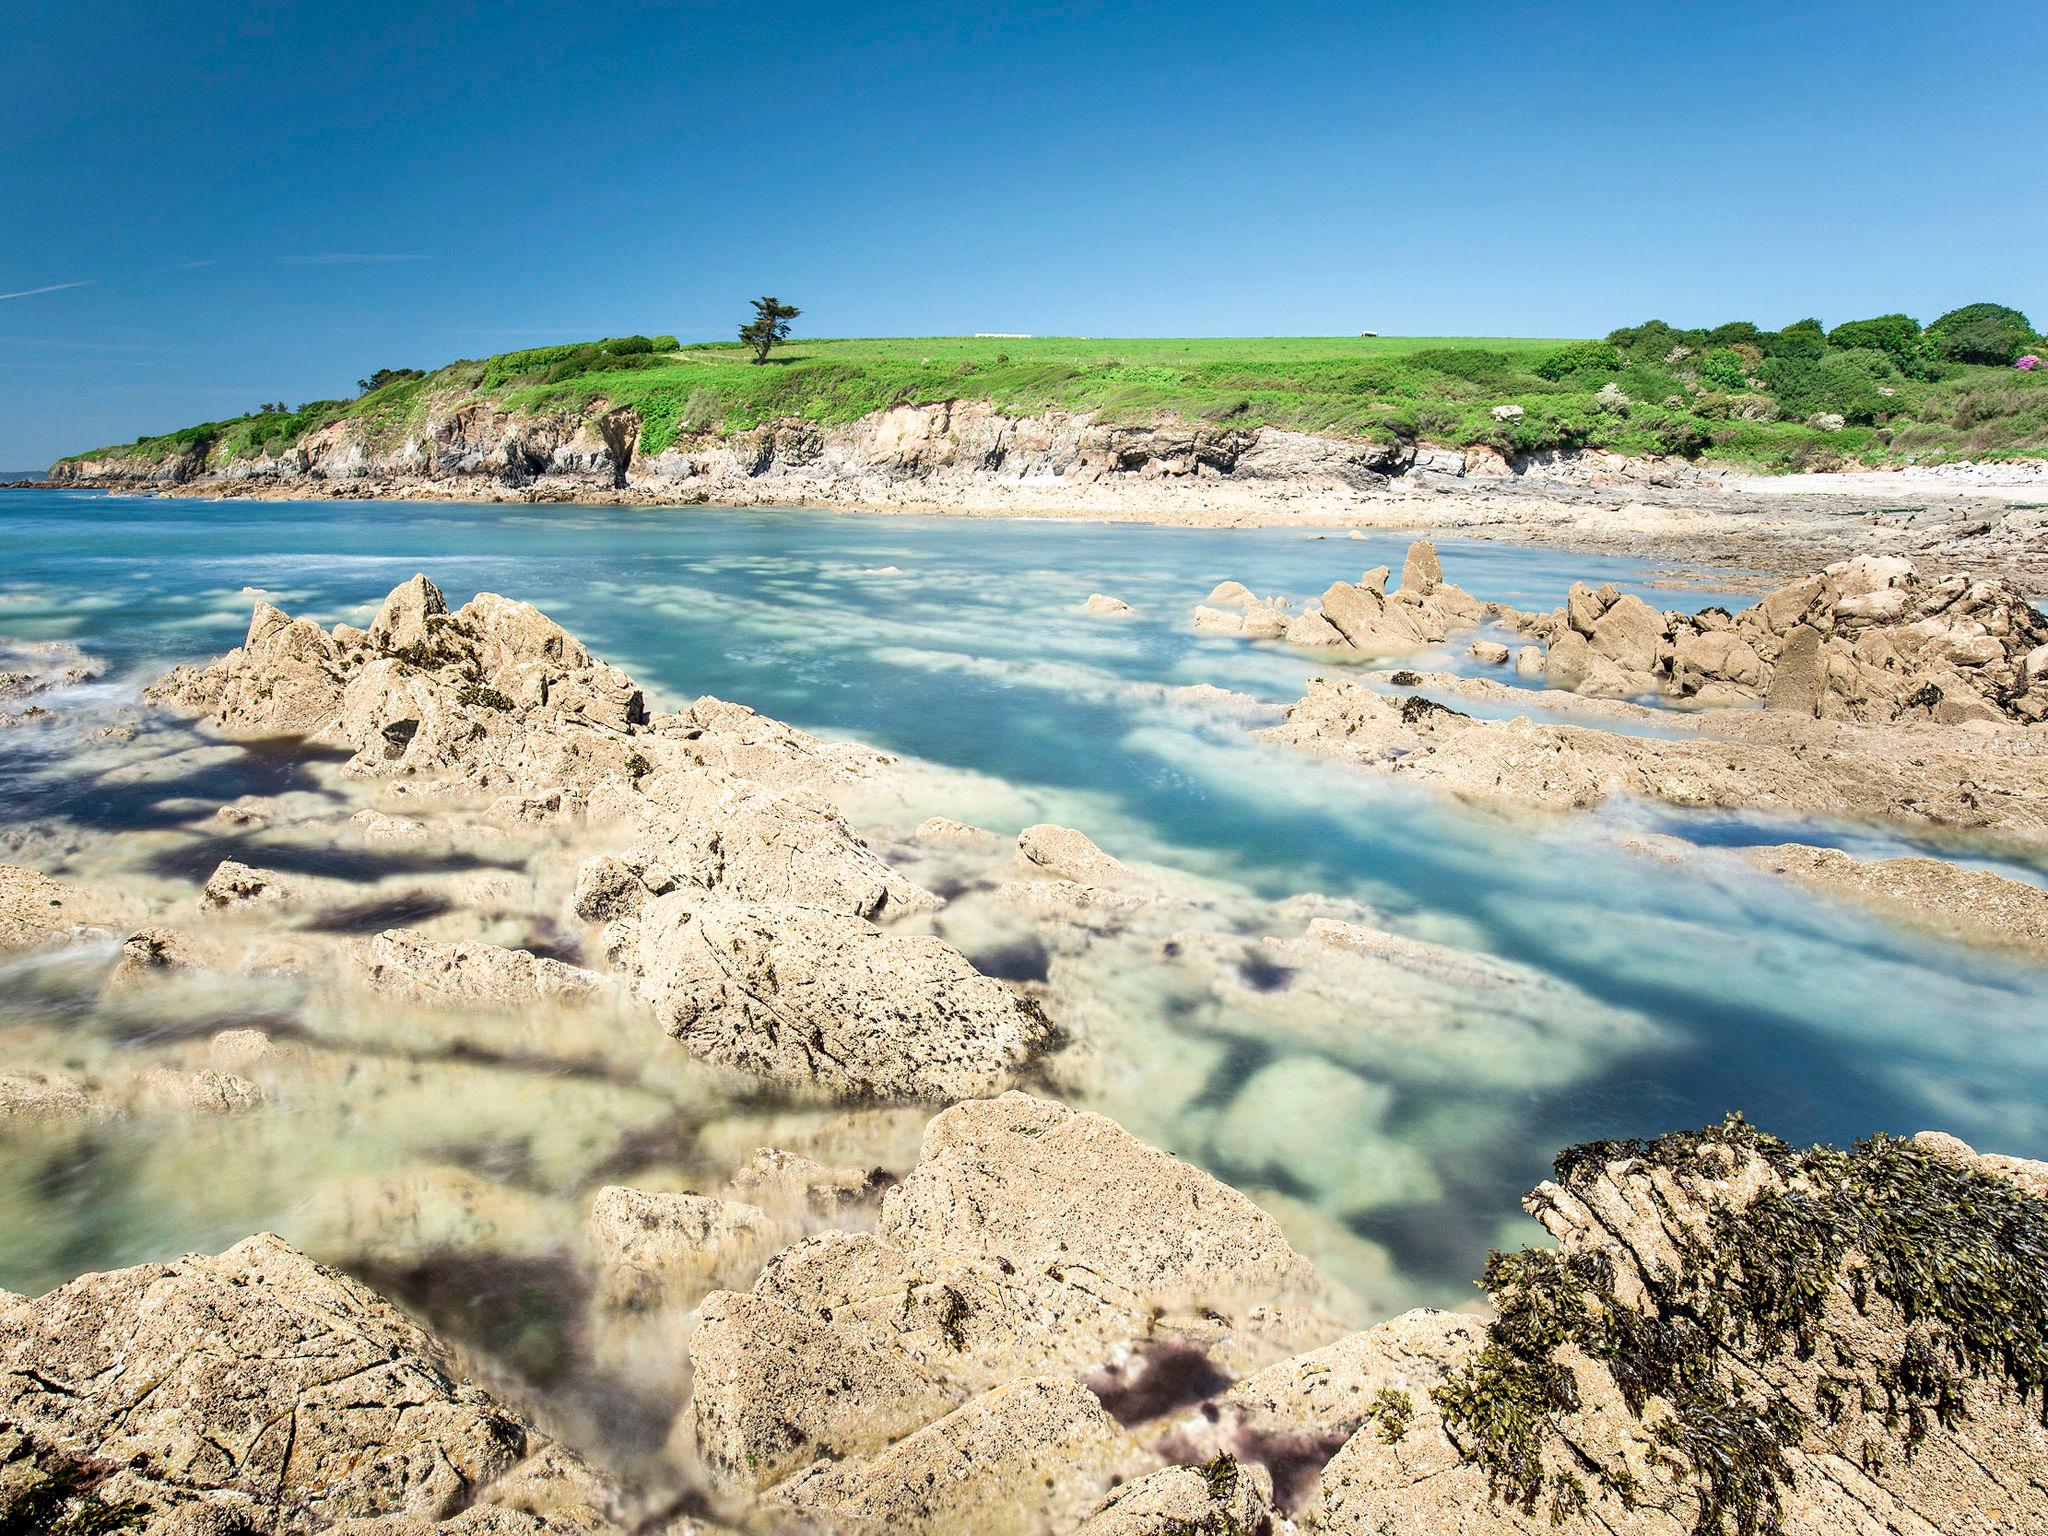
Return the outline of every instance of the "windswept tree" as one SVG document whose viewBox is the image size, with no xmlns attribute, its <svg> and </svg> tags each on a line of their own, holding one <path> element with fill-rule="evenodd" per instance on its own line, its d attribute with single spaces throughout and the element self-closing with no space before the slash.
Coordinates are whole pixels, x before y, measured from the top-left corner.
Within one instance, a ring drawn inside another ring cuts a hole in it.
<svg viewBox="0 0 2048 1536">
<path fill-rule="evenodd" d="M 763 296 L 753 301 L 755 314 L 753 319 L 739 328 L 739 340 L 753 347 L 755 355 L 752 360 L 755 364 L 764 364 L 772 347 L 786 340 L 791 329 L 790 321 L 802 314 L 798 307 L 784 304 L 775 296 Z"/>
</svg>

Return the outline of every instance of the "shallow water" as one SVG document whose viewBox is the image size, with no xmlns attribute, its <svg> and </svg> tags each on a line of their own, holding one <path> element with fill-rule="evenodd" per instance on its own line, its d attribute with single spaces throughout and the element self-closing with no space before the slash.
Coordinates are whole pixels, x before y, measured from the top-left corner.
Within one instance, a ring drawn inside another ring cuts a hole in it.
<svg viewBox="0 0 2048 1536">
<path fill-rule="evenodd" d="M 159 501 L 66 492 L 0 495 L 0 635 L 70 638 L 113 665 L 97 697 L 128 696 L 168 665 L 237 644 L 256 592 L 294 613 L 362 623 L 388 587 L 423 569 L 457 602 L 483 589 L 531 600 L 667 703 L 715 692 L 814 731 L 846 735 L 976 776 L 917 812 L 953 814 L 1008 834 L 1037 819 L 1079 826 L 1113 854 L 1193 872 L 1256 904 L 1312 893 L 1368 904 L 1389 928 L 1518 962 L 1529 974 L 1506 992 L 1481 979 L 1342 999 L 1292 1002 L 1285 967 L 1204 982 L 1148 934 L 1064 977 L 1097 988 L 1123 1059 L 1089 1080 L 1084 1094 L 1128 1125 L 1256 1192 L 1302 1246 L 1367 1293 L 1368 1311 L 1468 1300 L 1487 1245 L 1535 1238 L 1516 1201 L 1567 1143 L 1697 1125 L 1736 1109 L 1784 1137 L 1834 1140 L 1938 1126 L 1997 1151 L 2048 1154 L 2048 971 L 1911 936 L 1735 866 L 1680 869 L 1615 847 L 1615 831 L 1641 825 L 1719 845 L 1799 838 L 1896 853 L 1908 840 L 1835 827 L 1624 806 L 1579 820 L 1512 821 L 1467 811 L 1252 739 L 1330 658 L 1191 630 L 1188 610 L 1226 577 L 1301 600 L 1403 553 L 1403 538 L 763 511 Z M 81 1269 L 222 1244 L 260 1224 L 350 1258 L 338 1232 L 379 1220 L 440 1232 L 445 1217 L 377 1205 L 334 1219 L 335 1190 L 358 1172 L 453 1169 L 426 1184 L 525 1253 L 491 1283 L 385 1249 L 361 1267 L 426 1307 L 467 1308 L 469 1338 L 575 1385 L 588 1362 L 549 1331 L 548 1310 L 574 1291 L 534 1233 L 579 1222 L 586 1192 L 621 1168 L 621 1144 L 668 1135 L 686 1149 L 645 1159 L 680 1180 L 820 1119 L 758 1098 L 605 1021 L 534 1019 L 515 1040 L 445 1020 L 324 1018 L 296 1026 L 379 1050 L 360 1094 L 196 1127 L 10 1135 L 0 1149 L 1 1287 L 38 1289 Z M 175 731 L 88 751 L 74 735 L 0 731 L 0 790 L 25 858 L 120 831 L 156 880 L 200 881 L 228 844 L 189 825 L 238 793 L 328 795 L 317 765 L 280 752 L 199 751 Z M 1550 607 L 1575 579 L 1615 581 L 1665 607 L 1742 606 L 1739 596 L 1657 589 L 1644 563 L 1466 541 L 1441 545 L 1447 577 L 1481 597 Z M 65 1040 L 79 1062 L 156 1048 L 160 1035 L 112 1026 L 91 1004 L 92 957 L 13 967 L 0 1009 L 0 1040 Z M 291 1010 L 254 984 L 193 1004 L 205 1029 Z M 921 1112 L 873 1126 L 848 1156 L 908 1157 Z M 351 871 L 344 853 L 270 849 L 324 874 L 404 878 L 395 864 Z M 85 775 L 122 754 L 180 753 L 167 776 Z M 1035 975 L 1044 958 L 994 933 L 976 959 Z M 1252 697 L 1238 712 L 1174 699 L 1167 690 L 1206 682 Z M 1092 591 L 1130 601 L 1135 619 L 1099 620 L 1077 610 Z M 1458 644 L 1409 664 L 1476 673 Z M 1267 908 L 1236 932 L 1288 934 Z"/>
</svg>

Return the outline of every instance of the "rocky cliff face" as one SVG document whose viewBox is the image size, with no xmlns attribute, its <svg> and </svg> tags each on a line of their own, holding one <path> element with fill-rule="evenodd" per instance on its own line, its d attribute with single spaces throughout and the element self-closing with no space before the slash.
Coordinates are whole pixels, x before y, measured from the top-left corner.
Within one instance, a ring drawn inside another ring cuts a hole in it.
<svg viewBox="0 0 2048 1536">
<path fill-rule="evenodd" d="M 857 496 L 865 482 L 900 483 L 993 477 L 1013 481 L 1060 480 L 1084 485 L 1118 477 L 1237 479 L 1356 489 L 1377 486 L 1414 463 L 1414 445 L 1351 442 L 1296 432 L 1176 422 L 1124 427 L 1069 413 L 1012 416 L 982 401 L 898 406 L 841 427 L 789 419 L 728 436 L 686 437 L 652 455 L 641 453 L 642 421 L 636 412 L 598 403 L 585 412 L 525 416 L 476 402 L 435 418 L 394 445 L 375 442 L 361 421 L 334 422 L 278 456 L 227 460 L 198 450 L 156 462 L 114 455 L 58 463 L 50 478 L 61 484 L 164 487 L 199 482 L 224 486 L 293 486 L 371 495 L 386 487 L 581 491 L 633 490 L 671 496 L 771 479 L 820 495 Z"/>
</svg>

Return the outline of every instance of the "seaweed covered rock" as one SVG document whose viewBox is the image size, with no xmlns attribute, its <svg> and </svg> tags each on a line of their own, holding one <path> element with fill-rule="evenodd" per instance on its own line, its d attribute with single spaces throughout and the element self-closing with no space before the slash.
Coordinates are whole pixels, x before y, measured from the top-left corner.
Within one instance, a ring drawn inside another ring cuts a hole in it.
<svg viewBox="0 0 2048 1536">
<path fill-rule="evenodd" d="M 1847 1152 L 1821 1147 L 1799 1152 L 1733 1118 L 1722 1126 L 1645 1143 L 1597 1143 L 1570 1151 L 1526 1202 L 1559 1246 L 1493 1256 L 1486 1281 L 1499 1315 L 1434 1385 L 1405 1399 L 1397 1434 L 1361 1429 L 1324 1471 L 1322 1528 L 1338 1536 L 1399 1530 L 1534 1531 L 1558 1528 L 1669 1535 L 1935 1531 L 1982 1536 L 2038 1528 L 2048 1471 L 2048 1210 L 2032 1167 L 1979 1157 L 1959 1143 L 1876 1137 Z"/>
<path fill-rule="evenodd" d="M 477 1387 L 458 1379 L 441 1345 L 375 1294 L 271 1237 L 258 1235 L 221 1254 L 84 1276 L 40 1298 L 0 1307 L 0 1497 L 20 1529 L 137 1529 L 150 1533 L 296 1532 L 351 1521 L 431 1524 L 461 1518 L 461 1528 L 519 1533 L 609 1528 L 612 1494 L 595 1475 Z M 548 1520 L 519 1506 L 547 1483 Z"/>
</svg>

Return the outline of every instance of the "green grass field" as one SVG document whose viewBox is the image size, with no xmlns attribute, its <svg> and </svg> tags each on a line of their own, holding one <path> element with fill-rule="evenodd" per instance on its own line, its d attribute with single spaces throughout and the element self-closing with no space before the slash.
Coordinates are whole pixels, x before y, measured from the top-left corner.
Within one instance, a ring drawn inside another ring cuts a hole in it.
<svg viewBox="0 0 2048 1536">
<path fill-rule="evenodd" d="M 550 346 L 458 362 L 352 399 L 215 422 L 101 452 L 159 459 L 205 442 L 211 463 L 278 452 L 333 421 L 359 420 L 372 443 L 391 445 L 432 415 L 478 399 L 530 413 L 583 409 L 595 402 L 635 408 L 642 421 L 641 451 L 656 454 L 681 438 L 742 431 L 782 417 L 841 424 L 894 404 L 977 398 L 1014 413 L 1060 408 L 1136 425 L 1171 417 L 1249 428 L 1268 425 L 1380 441 L 1398 437 L 1456 446 L 1487 444 L 1509 454 L 1586 446 L 1639 454 L 1677 454 L 1766 469 L 2040 454 L 2048 450 L 2048 373 L 1961 364 L 1822 342 L 1819 332 L 1756 333 L 1764 345 L 1708 346 L 1707 334 L 1643 328 L 1620 346 L 1566 339 L 1415 337 L 1140 339 L 959 337 L 793 340 L 759 366 L 738 342 L 679 346 L 669 336 Z M 1845 418 L 1833 431 L 1810 424 L 1825 412 Z M 1501 405 L 1520 406 L 1518 419 L 1496 419 Z"/>
</svg>

